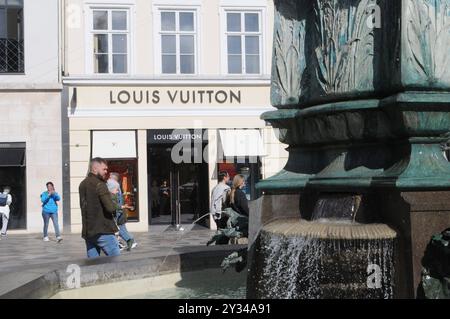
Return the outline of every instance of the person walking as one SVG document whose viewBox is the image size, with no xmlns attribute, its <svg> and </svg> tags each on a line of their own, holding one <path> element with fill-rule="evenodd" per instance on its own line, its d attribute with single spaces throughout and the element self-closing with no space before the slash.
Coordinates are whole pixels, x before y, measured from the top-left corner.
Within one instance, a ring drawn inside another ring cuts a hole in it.
<svg viewBox="0 0 450 319">
<path fill-rule="evenodd" d="M 105 182 L 108 167 L 106 160 L 97 157 L 90 161 L 90 167 L 88 176 L 80 183 L 79 187 L 80 203 L 82 218 L 82 238 L 85 240 L 88 258 L 92 258 L 99 257 L 101 252 L 110 257 L 120 255 L 120 251 L 118 241 L 115 235 L 119 230 L 114 220 L 114 216 L 116 209 Z"/>
<path fill-rule="evenodd" d="M 197 197 L 199 196 L 198 185 L 197 181 L 195 180 L 193 183 L 193 188 L 192 190 L 189 198 L 192 210 L 193 215 L 192 220 L 196 220 L 199 218 L 198 209 L 199 198 Z"/>
<path fill-rule="evenodd" d="M 42 215 L 44 223 L 43 232 L 43 240 L 47 242 L 49 241 L 48 232 L 49 220 L 51 219 L 53 223 L 54 228 L 57 242 L 60 243 L 62 239 L 59 228 L 58 217 L 58 203 L 61 199 L 60 195 L 56 191 L 53 183 L 51 182 L 46 183 L 47 190 L 43 192 L 40 196 L 42 204 Z"/>
<path fill-rule="evenodd" d="M 164 215 L 170 213 L 170 189 L 166 180 L 164 180 L 161 185 L 160 188 L 160 214 Z"/>
<path fill-rule="evenodd" d="M 110 178 L 107 182 L 107 186 L 113 197 L 113 201 L 116 205 L 115 220 L 119 228 L 119 237 L 125 241 L 127 245 L 127 251 L 129 251 L 137 246 L 133 236 L 128 232 L 126 225 L 127 218 L 126 217 L 126 212 L 123 210 L 130 207 L 124 204 L 123 194 L 120 187 L 119 181 L 120 175 L 117 173 L 110 173 Z"/>
<path fill-rule="evenodd" d="M 7 229 L 9 220 L 10 212 L 10 206 L 12 203 L 11 189 L 9 186 L 5 186 L 2 193 L 0 193 L 0 215 L 2 219 L 1 237 L 6 237 L 7 233 Z"/>
<path fill-rule="evenodd" d="M 151 207 L 152 213 L 152 217 L 159 217 L 160 215 L 160 190 L 157 184 L 157 182 L 155 179 L 152 183 L 151 192 L 151 199 L 152 203 Z"/>
<path fill-rule="evenodd" d="M 227 217 L 222 213 L 227 204 L 228 196 L 230 192 L 230 188 L 227 184 L 230 178 L 228 172 L 224 171 L 221 171 L 218 176 L 219 183 L 212 189 L 211 195 L 211 205 L 210 212 L 215 221 L 218 229 L 222 229 L 226 228 L 227 224 Z M 216 244 L 228 244 L 228 238 L 226 241 L 225 239 L 216 242 Z"/>
<path fill-rule="evenodd" d="M 233 210 L 240 214 L 248 217 L 249 213 L 248 200 L 243 190 L 242 190 L 245 186 L 245 179 L 243 175 L 239 174 L 233 178 L 233 184 L 230 195 L 230 205 Z"/>
</svg>

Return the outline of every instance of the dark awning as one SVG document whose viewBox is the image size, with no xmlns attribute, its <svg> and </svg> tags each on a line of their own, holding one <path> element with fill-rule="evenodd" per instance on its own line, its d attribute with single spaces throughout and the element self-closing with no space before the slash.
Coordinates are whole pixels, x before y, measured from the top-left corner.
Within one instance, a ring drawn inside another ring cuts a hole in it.
<svg viewBox="0 0 450 319">
<path fill-rule="evenodd" d="M 21 167 L 25 166 L 25 148 L 4 148 L 0 147 L 0 167 Z"/>
</svg>

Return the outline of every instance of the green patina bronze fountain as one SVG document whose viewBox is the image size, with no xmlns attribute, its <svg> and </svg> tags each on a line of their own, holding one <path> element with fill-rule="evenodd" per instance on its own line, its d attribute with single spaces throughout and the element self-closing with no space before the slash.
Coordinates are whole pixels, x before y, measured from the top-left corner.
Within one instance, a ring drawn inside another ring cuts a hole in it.
<svg viewBox="0 0 450 319">
<path fill-rule="evenodd" d="M 265 195 L 254 204 L 250 221 L 250 240 L 248 297 L 309 298 L 415 298 L 420 279 L 421 261 L 430 236 L 450 226 L 450 164 L 442 148 L 449 139 L 450 125 L 450 0 L 275 0 L 275 21 L 271 100 L 277 110 L 263 114 L 263 118 L 279 131 L 279 140 L 288 145 L 289 159 L 284 169 L 276 175 L 259 183 L 258 187 Z"/>
</svg>

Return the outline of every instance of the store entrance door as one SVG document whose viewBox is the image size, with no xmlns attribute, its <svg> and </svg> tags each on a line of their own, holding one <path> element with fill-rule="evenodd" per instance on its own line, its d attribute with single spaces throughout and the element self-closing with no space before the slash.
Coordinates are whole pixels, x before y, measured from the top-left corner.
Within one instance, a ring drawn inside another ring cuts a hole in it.
<svg viewBox="0 0 450 319">
<path fill-rule="evenodd" d="M 150 214 L 149 219 L 150 224 L 155 225 L 176 225 L 189 224 L 208 211 L 209 203 L 209 191 L 208 168 L 207 163 L 185 163 L 175 164 L 171 159 L 171 147 L 150 146 L 148 150 L 148 161 L 150 190 L 149 199 Z"/>
<path fill-rule="evenodd" d="M 26 152 L 25 143 L 0 143 L 0 192 L 3 192 L 4 187 L 8 186 L 11 190 L 12 202 L 10 206 L 9 222 L 7 228 L 9 230 L 27 229 L 26 191 L 26 169 L 25 156 Z M 2 221 L 0 221 L 1 226 Z"/>
<path fill-rule="evenodd" d="M 172 221 L 171 220 L 172 225 L 178 225 L 191 223 L 202 215 L 207 210 L 208 204 L 208 188 L 207 167 L 203 164 L 173 164 L 171 174 L 172 181 L 171 184 L 171 193 Z"/>
</svg>

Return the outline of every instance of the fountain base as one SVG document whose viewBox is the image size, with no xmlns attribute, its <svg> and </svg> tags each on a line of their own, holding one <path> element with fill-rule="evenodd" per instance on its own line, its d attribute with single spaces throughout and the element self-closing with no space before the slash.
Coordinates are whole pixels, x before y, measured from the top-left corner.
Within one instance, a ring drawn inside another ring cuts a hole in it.
<svg viewBox="0 0 450 319">
<path fill-rule="evenodd" d="M 394 274 L 394 245 L 397 233 L 385 224 L 362 224 L 346 222 L 326 221 L 308 221 L 289 218 L 274 221 L 264 226 L 254 244 L 253 261 L 250 270 L 248 293 L 248 298 L 297 298 L 301 299 L 336 298 L 361 298 L 368 299 L 393 298 Z"/>
</svg>

